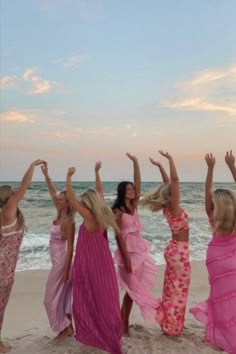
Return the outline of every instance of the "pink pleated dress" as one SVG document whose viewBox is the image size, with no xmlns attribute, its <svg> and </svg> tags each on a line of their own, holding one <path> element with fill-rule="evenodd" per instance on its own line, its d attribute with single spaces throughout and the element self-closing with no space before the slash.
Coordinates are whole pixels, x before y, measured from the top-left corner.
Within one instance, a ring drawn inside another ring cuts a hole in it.
<svg viewBox="0 0 236 354">
<path fill-rule="evenodd" d="M 122 354 L 121 347 L 122 324 L 119 300 L 119 292 L 112 255 L 110 250 L 106 233 L 99 230 L 94 232 L 89 232 L 86 228 L 83 222 L 80 227 L 78 237 L 72 273 L 73 303 L 73 314 L 75 326 L 75 338 L 82 343 L 101 349 L 113 354 Z"/>
<path fill-rule="evenodd" d="M 228 353 L 232 354 L 236 354 L 236 233 L 233 234 L 225 235 L 214 234 L 212 239 L 208 245 L 206 261 L 209 276 L 210 292 L 207 301 L 200 303 L 195 307 L 191 308 L 190 311 L 194 316 L 198 320 L 204 324 L 206 329 L 206 340 L 210 342 L 211 344 Z"/>
<path fill-rule="evenodd" d="M 60 332 L 69 326 L 71 322 L 66 315 L 71 315 L 72 311 L 72 299 L 71 278 L 65 283 L 62 282 L 62 278 L 65 268 L 66 259 L 67 251 L 67 241 L 62 239 L 61 229 L 61 225 L 56 225 L 52 222 L 51 229 L 50 241 L 49 245 L 50 249 L 50 254 L 52 265 L 47 281 L 44 299 L 44 303 L 45 307 L 48 317 L 50 325 L 52 330 L 56 332 Z"/>
<path fill-rule="evenodd" d="M 131 259 L 132 273 L 128 273 L 125 268 L 123 256 L 118 248 L 115 253 L 114 261 L 117 266 L 117 277 L 121 288 L 125 290 L 133 301 L 139 306 L 142 315 L 145 321 L 150 324 L 155 322 L 156 309 L 157 309 L 159 302 L 157 298 L 153 296 L 151 292 L 155 284 L 157 272 L 157 266 L 154 260 L 150 257 L 151 243 L 141 237 L 141 231 L 144 227 L 141 223 L 136 208 L 133 214 L 122 213 L 122 236 L 126 246 L 130 259 Z"/>
</svg>

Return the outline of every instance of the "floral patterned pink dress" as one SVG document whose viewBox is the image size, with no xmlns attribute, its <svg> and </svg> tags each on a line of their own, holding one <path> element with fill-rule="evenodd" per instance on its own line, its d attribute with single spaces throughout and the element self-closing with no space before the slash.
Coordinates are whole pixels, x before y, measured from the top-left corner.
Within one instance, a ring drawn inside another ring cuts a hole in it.
<svg viewBox="0 0 236 354">
<path fill-rule="evenodd" d="M 164 252 L 164 256 L 166 261 L 166 266 L 164 280 L 162 299 L 160 300 L 160 304 L 157 310 L 156 320 L 160 325 L 165 333 L 172 335 L 177 335 L 181 333 L 183 329 L 185 317 L 187 299 L 190 280 L 191 267 L 189 261 L 189 243 L 172 239 L 168 244 Z M 164 209 L 164 215 L 165 215 L 173 233 L 176 234 L 189 229 L 188 216 L 183 209 L 180 216 L 172 216 L 168 208 Z"/>
<path fill-rule="evenodd" d="M 24 232 L 24 227 L 18 230 L 17 225 L 17 218 L 13 223 L 9 225 L 1 226 L 0 233 L 0 334 L 1 332 L 4 314 L 10 295 L 12 287 L 14 282 L 14 278 L 15 270 L 18 258 L 20 246 L 21 244 Z"/>
</svg>

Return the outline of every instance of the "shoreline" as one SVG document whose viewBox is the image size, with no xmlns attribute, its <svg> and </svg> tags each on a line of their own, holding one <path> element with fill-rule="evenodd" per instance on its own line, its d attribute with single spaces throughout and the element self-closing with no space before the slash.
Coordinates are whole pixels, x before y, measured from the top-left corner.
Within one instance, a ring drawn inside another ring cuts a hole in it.
<svg viewBox="0 0 236 354">
<path fill-rule="evenodd" d="M 105 353 L 100 350 L 85 348 L 71 337 L 69 337 L 57 344 L 51 342 L 55 334 L 50 329 L 43 303 L 43 298 L 48 272 L 45 270 L 29 270 L 16 272 L 15 281 L 9 302 L 6 310 L 2 333 L 2 339 L 12 346 L 11 354 L 51 354 L 55 353 L 60 354 L 85 353 Z M 158 325 L 147 326 L 144 322 L 136 305 L 132 309 L 130 322 L 133 326 L 130 331 L 131 333 L 131 338 L 122 338 L 122 345 L 124 353 L 133 354 L 179 353 L 194 354 L 202 353 L 209 354 L 218 353 L 217 349 L 212 348 L 209 344 L 204 341 L 204 329 L 202 325 L 195 320 L 189 312 L 189 308 L 206 299 L 209 291 L 207 270 L 203 261 L 191 261 L 192 269 L 192 275 L 187 306 L 186 315 L 185 330 L 180 336 L 174 337 L 165 336 Z M 164 265 L 158 267 L 158 273 L 156 283 L 153 292 L 158 298 L 161 294 L 164 270 Z M 121 300 L 123 295 L 121 292 L 120 298 Z"/>
</svg>

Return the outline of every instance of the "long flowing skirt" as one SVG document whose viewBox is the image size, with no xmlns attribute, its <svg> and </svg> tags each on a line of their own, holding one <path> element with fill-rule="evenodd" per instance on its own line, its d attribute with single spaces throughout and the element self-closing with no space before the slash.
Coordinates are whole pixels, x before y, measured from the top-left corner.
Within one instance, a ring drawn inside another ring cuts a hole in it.
<svg viewBox="0 0 236 354">
<path fill-rule="evenodd" d="M 189 246 L 188 242 L 177 241 L 172 239 L 167 246 L 164 253 L 166 264 L 163 289 L 162 299 L 157 310 L 156 320 L 160 325 L 162 327 L 163 331 L 170 335 L 177 335 L 181 333 L 183 329 L 185 317 L 187 299 L 190 281 L 191 270 L 191 266 L 189 262 Z"/>
<path fill-rule="evenodd" d="M 119 300 L 119 294 L 114 265 L 107 239 L 101 231 L 93 232 L 88 232 L 83 223 L 80 227 L 72 273 L 73 301 L 73 311 L 76 334 L 76 339 L 84 344 L 99 348 L 114 354 L 122 354 L 121 347 L 122 324 Z"/>
<path fill-rule="evenodd" d="M 71 321 L 67 317 L 72 314 L 72 297 L 71 278 L 65 283 L 62 282 L 62 278 L 65 267 L 65 265 L 67 250 L 66 241 L 60 240 L 50 240 L 50 253 L 52 265 L 48 278 L 44 298 L 44 303 L 45 307 L 48 317 L 50 325 L 52 330 L 56 332 L 60 332 L 70 325 Z"/>
<path fill-rule="evenodd" d="M 18 258 L 20 246 L 22 241 L 23 236 L 23 232 L 20 232 L 10 236 L 0 238 L 0 335 L 1 333 L 2 325 L 5 311 L 10 295 L 11 291 L 14 281 L 15 270 Z"/>
<path fill-rule="evenodd" d="M 195 317 L 198 320 L 204 324 L 206 329 L 206 340 L 210 342 L 213 345 L 231 354 L 236 354 L 236 234 L 231 236 L 220 236 L 214 235 L 208 246 L 206 263 L 209 275 L 210 293 L 207 301 L 202 302 L 195 307 L 191 308 L 190 311 Z"/>
</svg>

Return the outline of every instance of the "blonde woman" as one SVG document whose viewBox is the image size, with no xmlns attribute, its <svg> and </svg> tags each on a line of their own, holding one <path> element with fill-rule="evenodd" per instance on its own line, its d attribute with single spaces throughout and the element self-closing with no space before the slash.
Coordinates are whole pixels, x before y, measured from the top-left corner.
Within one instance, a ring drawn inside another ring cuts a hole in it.
<svg viewBox="0 0 236 354">
<path fill-rule="evenodd" d="M 107 228 L 112 227 L 115 232 L 119 232 L 114 216 L 112 212 L 103 199 L 101 183 L 99 172 L 102 163 L 98 162 L 95 166 L 96 186 L 96 190 L 88 190 L 81 195 L 81 201 L 77 200 L 71 184 L 71 177 L 75 172 L 75 168 L 69 168 L 67 174 L 67 196 L 70 203 L 81 216 L 84 220 L 80 225 L 72 273 L 73 303 L 73 314 L 75 325 L 76 339 L 86 345 L 92 346 L 106 351 L 113 354 L 121 354 L 121 344 L 122 324 L 119 306 L 119 294 L 114 265 L 112 256 L 109 248 L 107 236 Z"/>
<path fill-rule="evenodd" d="M 187 213 L 181 208 L 180 203 L 179 180 L 176 168 L 172 157 L 170 154 L 159 151 L 159 153 L 169 161 L 170 177 L 168 175 L 162 165 L 158 162 L 150 158 L 150 162 L 159 168 L 164 183 L 158 188 L 146 194 L 139 203 L 148 208 L 153 212 L 157 212 L 162 210 L 171 230 L 172 238 L 165 249 L 164 254 L 166 265 L 162 297 L 156 313 L 156 320 L 162 328 L 165 334 L 172 335 L 177 335 L 182 332 L 184 325 L 186 306 L 190 280 L 191 267 L 189 261 L 189 219 Z"/>
<path fill-rule="evenodd" d="M 205 158 L 208 167 L 205 188 L 205 206 L 207 215 L 213 232 L 213 236 L 207 248 L 206 260 L 206 264 L 209 276 L 210 293 L 207 301 L 201 303 L 189 310 L 195 317 L 195 318 L 204 324 L 206 328 L 206 338 L 211 344 L 228 353 L 236 353 L 236 197 L 235 193 L 228 189 L 216 189 L 213 193 L 212 189 L 213 175 L 215 164 L 215 157 L 211 154 L 207 154 Z M 236 182 L 236 176 L 235 159 L 232 152 L 226 153 L 225 160 Z"/>
<path fill-rule="evenodd" d="M 19 251 L 23 236 L 25 227 L 24 217 L 18 206 L 19 203 L 23 197 L 31 181 L 35 167 L 42 164 L 42 160 L 38 159 L 32 163 L 26 172 L 23 178 L 19 188 L 16 192 L 13 190 L 12 186 L 8 185 L 0 186 L 0 353 L 7 353 L 10 349 L 1 340 L 1 331 L 3 322 L 4 314 L 10 295 L 14 280 L 14 275 L 19 253 Z"/>
<path fill-rule="evenodd" d="M 41 168 L 47 184 L 50 195 L 57 211 L 57 215 L 50 228 L 50 240 L 49 244 L 52 266 L 48 278 L 44 298 L 44 303 L 51 328 L 54 332 L 59 332 L 55 339 L 61 339 L 67 336 L 73 335 L 72 316 L 72 299 L 71 276 L 71 265 L 73 254 L 73 249 L 75 229 L 74 216 L 74 210 L 70 205 L 64 190 L 58 194 L 55 187 L 49 176 L 47 163 L 45 162 Z"/>
</svg>

